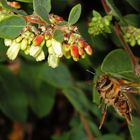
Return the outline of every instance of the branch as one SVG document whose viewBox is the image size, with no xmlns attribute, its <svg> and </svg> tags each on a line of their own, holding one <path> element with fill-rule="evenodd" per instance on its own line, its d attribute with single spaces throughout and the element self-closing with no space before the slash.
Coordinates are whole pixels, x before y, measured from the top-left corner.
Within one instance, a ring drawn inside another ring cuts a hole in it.
<svg viewBox="0 0 140 140">
<path fill-rule="evenodd" d="M 27 16 L 23 16 L 23 17 L 26 21 L 26 22 L 39 24 L 42 25 L 48 24 L 47 23 L 41 20 L 38 16 L 33 15 L 29 15 Z"/>
<path fill-rule="evenodd" d="M 133 53 L 126 42 L 123 37 L 122 31 L 119 24 L 116 22 L 115 21 L 114 29 L 116 33 L 117 36 L 121 42 L 125 50 L 130 58 L 133 68 L 134 71 L 137 76 L 140 76 L 140 66 L 138 62 L 138 60 Z M 110 8 L 108 6 L 106 2 L 106 0 L 101 0 L 101 2 L 106 13 L 108 14 L 110 12 Z"/>
<path fill-rule="evenodd" d="M 45 25 L 43 26 L 49 26 L 50 28 L 49 24 L 50 25 L 49 23 L 42 21 L 39 17 L 39 16 L 32 14 L 34 15 L 23 16 L 23 17 L 27 23 L 34 24 L 43 25 L 41 26 Z M 60 26 L 56 24 L 52 24 L 51 28 L 52 26 L 52 28 L 60 30 L 65 32 L 67 30 L 77 31 L 78 30 L 76 25 L 75 27 L 74 25 L 70 27 L 66 25 Z"/>
<path fill-rule="evenodd" d="M 88 140 L 94 140 L 94 138 L 91 131 L 87 118 L 82 114 L 81 113 L 80 118 L 83 124 L 85 130 L 87 134 Z"/>
<path fill-rule="evenodd" d="M 124 48 L 130 57 L 133 65 L 134 67 L 137 63 L 136 58 L 133 53 L 124 39 L 122 33 L 121 29 L 118 23 L 116 21 L 115 24 L 114 29 L 116 33 L 116 34 L 120 40 Z"/>
</svg>

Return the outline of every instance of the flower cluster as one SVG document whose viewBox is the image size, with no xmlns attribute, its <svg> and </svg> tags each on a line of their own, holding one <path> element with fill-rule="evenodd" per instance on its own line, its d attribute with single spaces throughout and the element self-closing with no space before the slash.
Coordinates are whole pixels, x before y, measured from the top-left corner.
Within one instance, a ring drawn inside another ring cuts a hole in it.
<svg viewBox="0 0 140 140">
<path fill-rule="evenodd" d="M 136 44 L 139 45 L 140 45 L 140 29 L 133 26 L 129 26 L 125 27 L 122 27 L 122 30 L 124 34 L 124 37 L 127 43 L 128 42 L 132 47 L 135 46 Z"/>
<path fill-rule="evenodd" d="M 110 26 L 112 18 L 112 15 L 110 14 L 103 17 L 98 12 L 94 10 L 93 12 L 93 16 L 89 24 L 89 29 L 88 30 L 89 34 L 93 34 L 91 35 L 95 36 L 102 33 L 110 33 L 111 31 Z"/>
<path fill-rule="evenodd" d="M 7 51 L 7 55 L 9 59 L 14 60 L 17 56 L 21 49 L 24 53 L 29 55 L 35 58 L 36 61 L 41 61 L 45 59 L 44 47 L 47 47 L 48 53 L 46 54 L 48 63 L 48 65 L 54 68 L 58 66 L 59 64 L 60 58 L 64 57 L 68 59 L 72 57 L 74 61 L 78 61 L 80 58 L 84 58 L 86 54 L 90 55 L 92 54 L 92 50 L 91 48 L 78 32 L 76 26 L 70 26 L 67 24 L 59 26 L 60 23 L 65 22 L 62 17 L 60 17 L 56 15 L 50 14 L 49 17 L 51 24 L 48 24 L 40 25 L 36 27 L 32 25 L 27 25 L 27 26 L 18 37 L 13 40 L 9 39 L 5 39 L 5 45 L 9 47 Z M 54 36 L 56 30 L 59 30 L 59 33 L 64 36 L 63 37 L 60 42 L 57 38 Z"/>
<path fill-rule="evenodd" d="M 9 47 L 7 51 L 7 55 L 9 59 L 14 60 L 17 56 L 19 52 L 19 50 L 23 50 L 25 54 L 28 54 L 32 56 L 37 60 L 35 61 L 40 61 L 46 58 L 45 57 L 43 50 L 42 52 L 42 50 L 43 44 L 44 46 L 43 41 L 41 44 L 41 40 L 39 45 L 39 43 L 37 44 L 33 43 L 37 40 L 34 33 L 29 31 L 26 31 L 23 33 L 15 39 L 13 40 L 9 39 L 5 39 L 4 41 L 6 46 L 10 46 Z M 40 37 L 39 35 L 38 38 Z"/>
</svg>

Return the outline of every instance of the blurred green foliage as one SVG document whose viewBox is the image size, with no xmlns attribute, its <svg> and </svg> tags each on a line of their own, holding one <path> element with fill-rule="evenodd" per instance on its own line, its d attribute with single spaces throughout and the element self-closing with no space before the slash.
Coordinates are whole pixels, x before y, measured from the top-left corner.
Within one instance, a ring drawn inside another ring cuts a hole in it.
<svg viewBox="0 0 140 140">
<path fill-rule="evenodd" d="M 68 111 L 70 107 L 66 105 L 64 100 L 57 104 L 57 96 L 64 96 L 66 101 L 72 105 L 72 112 L 68 112 L 69 119 L 62 125 L 67 126 L 67 130 L 61 129 L 61 124 L 59 127 L 59 133 L 52 132 L 48 139 L 46 136 L 45 139 L 60 140 L 90 140 L 86 129 L 81 119 L 82 114 L 87 120 L 89 128 L 95 140 L 138 140 L 140 137 L 139 129 L 140 119 L 137 113 L 134 113 L 136 117 L 134 117 L 132 125 L 128 126 L 124 119 L 119 116 L 111 106 L 108 110 L 103 128 L 99 131 L 98 127 L 101 119 L 102 113 L 98 106 L 100 102 L 100 98 L 96 88 L 96 81 L 101 73 L 105 73 L 124 78 L 136 82 L 140 83 L 140 78 L 134 75 L 129 56 L 127 54 L 123 49 L 112 27 L 111 28 L 111 33 L 99 35 L 94 37 L 88 34 L 88 23 L 92 14 L 93 9 L 105 15 L 104 9 L 102 7 L 101 3 L 97 0 L 92 1 L 60 0 L 52 0 L 50 7 L 47 5 L 50 9 L 45 8 L 45 4 L 51 2 L 48 0 L 43 0 L 44 5 L 43 6 L 45 11 L 49 13 L 51 9 L 54 13 L 59 15 L 68 20 L 69 24 L 73 24 L 78 20 L 80 12 L 75 18 L 74 15 L 75 11 L 69 15 L 69 19 L 67 14 L 74 5 L 79 2 L 82 6 L 82 14 L 80 19 L 77 24 L 79 31 L 85 39 L 93 48 L 93 55 L 77 62 L 73 62 L 72 60 L 62 60 L 62 63 L 58 67 L 54 69 L 48 66 L 47 62 L 43 61 L 38 63 L 34 61 L 29 57 L 21 53 L 17 60 L 13 62 L 9 61 L 5 55 L 6 51 L 2 38 L 9 36 L 16 36 L 25 24 L 20 18 L 15 21 L 9 26 L 2 28 L 2 24 L 7 24 L 8 20 L 0 22 L 0 36 L 2 36 L 0 40 L 0 104 L 1 114 L 3 114 L 13 121 L 18 121 L 24 123 L 32 123 L 33 126 L 36 125 L 36 121 L 30 121 L 36 118 L 39 120 L 46 118 L 51 117 L 52 113 L 56 114 L 55 110 L 56 106 L 62 106 L 64 109 L 64 113 Z M 139 11 L 140 3 L 138 0 L 122 0 L 122 5 L 116 4 L 120 0 L 106 0 L 112 12 L 114 17 L 121 24 L 133 25 L 138 27 L 139 25 L 140 9 Z M 39 5 L 35 3 L 39 0 L 16 0 L 21 2 L 21 6 L 25 11 L 27 13 L 31 13 L 33 10 L 32 2 L 34 2 L 35 11 L 43 20 L 47 18 L 43 10 L 39 11 L 42 7 L 41 1 Z M 18 27 L 16 31 L 12 29 L 12 24 Z M 86 71 L 88 69 L 96 74 L 91 74 Z M 54 117 L 56 121 L 58 116 L 62 114 L 59 113 Z M 51 128 L 56 125 L 50 122 Z M 120 10 L 124 6 L 124 13 Z M 140 102 L 140 98 L 136 98 L 138 102 Z M 13 20 L 18 17 L 12 16 Z M 2 33 L 6 34 L 8 35 L 4 37 Z M 136 46 L 137 52 L 140 48 Z M 132 7 L 128 10 L 127 6 Z M 38 139 L 43 139 L 42 136 Z M 79 6 L 78 10 L 81 10 Z M 20 24 L 21 26 L 16 25 Z"/>
</svg>

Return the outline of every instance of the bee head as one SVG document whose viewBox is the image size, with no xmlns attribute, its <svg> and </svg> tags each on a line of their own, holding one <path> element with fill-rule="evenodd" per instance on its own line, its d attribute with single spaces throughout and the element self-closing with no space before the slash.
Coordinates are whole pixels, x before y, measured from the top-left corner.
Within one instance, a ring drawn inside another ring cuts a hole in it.
<svg viewBox="0 0 140 140">
<path fill-rule="evenodd" d="M 108 76 L 106 75 L 101 75 L 97 81 L 96 86 L 97 90 L 100 91 L 103 87 L 107 85 L 108 81 L 110 81 Z"/>
</svg>

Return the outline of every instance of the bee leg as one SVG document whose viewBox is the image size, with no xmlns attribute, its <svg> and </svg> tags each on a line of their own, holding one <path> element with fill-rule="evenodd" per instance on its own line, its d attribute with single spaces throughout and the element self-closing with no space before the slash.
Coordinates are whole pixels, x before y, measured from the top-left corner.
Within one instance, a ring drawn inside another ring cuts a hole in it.
<svg viewBox="0 0 140 140">
<path fill-rule="evenodd" d="M 131 112 L 129 112 L 125 114 L 125 118 L 127 122 L 128 125 L 129 123 L 129 126 L 132 122 L 132 117 L 130 113 Z"/>
<path fill-rule="evenodd" d="M 104 122 L 106 116 L 107 106 L 106 104 L 105 104 L 103 113 L 101 121 L 99 127 L 99 129 L 101 129 Z"/>
<path fill-rule="evenodd" d="M 103 104 L 103 98 L 101 96 L 100 101 L 100 105 L 99 103 L 98 108 L 102 108 Z"/>
</svg>

